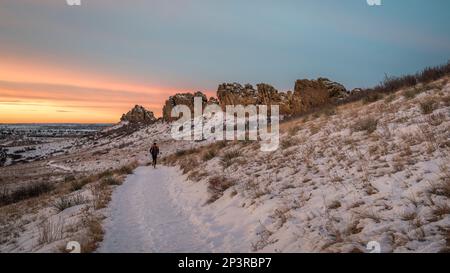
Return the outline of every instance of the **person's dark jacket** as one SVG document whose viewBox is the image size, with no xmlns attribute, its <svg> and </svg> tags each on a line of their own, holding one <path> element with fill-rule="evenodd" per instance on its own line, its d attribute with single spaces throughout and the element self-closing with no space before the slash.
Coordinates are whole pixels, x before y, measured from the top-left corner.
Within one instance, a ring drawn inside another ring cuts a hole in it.
<svg viewBox="0 0 450 273">
<path fill-rule="evenodd" d="M 152 146 L 150 149 L 150 154 L 154 157 L 156 157 L 159 153 L 159 147 L 157 146 Z"/>
</svg>

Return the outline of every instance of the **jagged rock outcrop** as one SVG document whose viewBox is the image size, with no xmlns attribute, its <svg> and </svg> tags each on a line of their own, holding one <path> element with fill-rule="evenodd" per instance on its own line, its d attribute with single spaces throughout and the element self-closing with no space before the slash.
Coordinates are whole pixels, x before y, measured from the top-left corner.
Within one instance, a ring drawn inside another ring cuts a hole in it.
<svg viewBox="0 0 450 273">
<path fill-rule="evenodd" d="M 235 105 L 239 104 L 243 105 L 258 104 L 271 105 L 275 104 L 280 106 L 280 114 L 285 115 L 293 115 L 308 111 L 313 108 L 346 98 L 349 93 L 343 85 L 325 78 L 320 78 L 316 80 L 297 80 L 295 85 L 294 92 L 290 91 L 286 92 L 278 92 L 273 86 L 264 83 L 258 84 L 256 91 L 250 83 L 243 86 L 238 83 L 224 83 L 218 86 L 217 96 L 221 106 L 224 110 L 226 105 Z"/>
<path fill-rule="evenodd" d="M 355 88 L 350 91 L 350 95 L 355 95 L 360 93 L 364 91 L 363 90 L 362 88 Z"/>
<path fill-rule="evenodd" d="M 238 83 L 224 83 L 218 86 L 217 97 L 220 105 L 224 110 L 226 105 L 235 105 L 239 104 L 244 105 L 248 105 L 257 104 L 258 100 L 257 99 L 257 93 L 251 84 L 247 84 L 244 86 Z"/>
<path fill-rule="evenodd" d="M 316 80 L 297 80 L 295 84 L 294 91 L 280 92 L 271 85 L 264 83 L 257 84 L 255 89 L 251 84 L 227 83 L 219 84 L 217 92 L 217 98 L 212 98 L 208 99 L 201 91 L 194 94 L 188 93 L 177 94 L 169 98 L 165 103 L 163 110 L 163 120 L 170 122 L 174 120 L 170 115 L 173 108 L 177 105 L 187 105 L 193 113 L 194 97 L 198 96 L 202 98 L 203 106 L 210 104 L 219 104 L 225 111 L 226 105 L 265 105 L 269 106 L 274 105 L 279 105 L 281 115 L 289 116 L 306 112 L 314 108 L 344 99 L 350 94 L 343 85 L 325 78 L 320 78 Z"/>
<path fill-rule="evenodd" d="M 157 118 L 155 118 L 154 113 L 146 109 L 143 106 L 137 105 L 127 113 L 122 115 L 121 120 L 121 121 L 136 124 L 140 123 L 145 124 L 151 124 L 155 122 L 156 122 Z"/>
<path fill-rule="evenodd" d="M 207 103 L 208 105 L 213 104 L 219 104 L 219 103 L 218 99 L 214 97 L 210 97 Z"/>
<path fill-rule="evenodd" d="M 339 99 L 345 99 L 349 94 L 348 90 L 342 84 L 332 81 L 327 78 L 319 78 L 317 81 L 325 85 L 329 93 L 330 98 L 341 100 Z"/>
<path fill-rule="evenodd" d="M 172 96 L 167 100 L 166 101 L 162 111 L 163 116 L 163 120 L 169 122 L 177 119 L 171 117 L 171 112 L 174 107 L 178 105 L 184 105 L 188 106 L 191 110 L 192 114 L 193 113 L 194 105 L 194 98 L 196 97 L 200 97 L 202 98 L 203 106 L 205 106 L 208 102 L 207 96 L 201 92 L 197 92 L 193 94 L 191 93 L 179 93 Z"/>
<path fill-rule="evenodd" d="M 310 110 L 321 105 L 324 105 L 330 102 L 330 95 L 327 86 L 322 82 L 318 80 L 297 80 L 295 84 L 293 97 L 294 103 L 294 110 L 292 114 L 296 114 L 309 111 Z"/>
</svg>

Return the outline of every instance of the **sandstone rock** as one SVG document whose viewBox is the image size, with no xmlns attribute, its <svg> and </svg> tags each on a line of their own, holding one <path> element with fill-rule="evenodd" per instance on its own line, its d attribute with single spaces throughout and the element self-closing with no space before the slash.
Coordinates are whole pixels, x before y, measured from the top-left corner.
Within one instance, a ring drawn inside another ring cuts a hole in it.
<svg viewBox="0 0 450 273">
<path fill-rule="evenodd" d="M 219 105 L 220 104 L 217 98 L 213 97 L 210 97 L 207 103 L 208 105 L 215 104 Z"/>
<path fill-rule="evenodd" d="M 355 88 L 350 91 L 350 95 L 354 95 L 362 92 L 364 90 L 361 88 Z"/>
<path fill-rule="evenodd" d="M 294 91 L 293 105 L 294 104 L 293 114 L 297 114 L 311 110 L 311 109 L 319 106 L 324 105 L 330 102 L 330 97 L 329 92 L 327 86 L 323 82 L 316 80 L 309 80 L 306 79 L 302 80 L 297 80 L 295 84 Z"/>
<path fill-rule="evenodd" d="M 208 101 L 207 96 L 201 92 L 197 92 L 193 94 L 191 93 L 178 93 L 173 96 L 169 97 L 170 98 L 166 101 L 162 111 L 163 115 L 163 120 L 168 122 L 176 120 L 176 118 L 172 118 L 171 116 L 171 112 L 174 107 L 178 105 L 184 105 L 188 106 L 191 110 L 192 114 L 193 113 L 194 105 L 194 98 L 197 97 L 201 97 L 203 102 L 203 106 L 205 106 Z"/>
<path fill-rule="evenodd" d="M 269 106 L 273 104 L 278 104 L 280 101 L 280 95 L 276 89 L 272 86 L 268 84 L 262 83 L 258 84 L 257 85 L 257 104 L 265 105 Z"/>
<path fill-rule="evenodd" d="M 203 101 L 203 106 L 210 104 L 219 104 L 224 111 L 227 105 L 266 105 L 270 107 L 272 105 L 279 105 L 280 115 L 289 116 L 303 113 L 320 106 L 346 98 L 350 94 L 343 85 L 325 78 L 320 78 L 316 80 L 296 80 L 294 91 L 280 92 L 271 85 L 263 83 L 257 84 L 256 89 L 250 84 L 242 85 L 238 83 L 223 83 L 218 86 L 217 97 L 208 99 L 201 91 L 194 94 L 189 93 L 177 94 L 171 97 L 167 100 L 163 109 L 163 118 L 166 122 L 175 120 L 169 116 L 172 110 L 176 105 L 187 105 L 193 113 L 194 96 L 201 96 Z"/>
<path fill-rule="evenodd" d="M 127 113 L 122 115 L 121 120 L 122 121 L 124 121 L 135 124 L 136 123 L 149 124 L 153 123 L 157 120 L 154 115 L 153 112 L 149 111 L 143 107 L 137 104 L 134 108 Z"/>
<path fill-rule="evenodd" d="M 295 85 L 294 92 L 279 92 L 271 85 L 263 83 L 257 85 L 256 91 L 251 84 L 247 84 L 243 86 L 238 83 L 224 83 L 218 86 L 217 96 L 221 106 L 224 110 L 226 105 L 256 105 L 261 104 L 270 106 L 275 104 L 280 106 L 280 115 L 292 115 L 306 112 L 313 108 L 330 103 L 330 102 L 346 98 L 349 94 L 345 87 L 338 83 L 325 78 L 320 78 L 316 80 L 298 80 Z"/>
<path fill-rule="evenodd" d="M 330 98 L 334 98 L 341 99 L 346 98 L 349 94 L 349 93 L 345 87 L 341 84 L 330 80 L 326 78 L 320 78 L 316 81 L 320 82 L 325 85 L 329 93 Z"/>
<path fill-rule="evenodd" d="M 257 104 L 257 94 L 252 85 L 248 84 L 244 86 L 238 83 L 224 83 L 218 86 L 217 97 L 221 106 L 224 110 L 226 105 L 239 105 L 237 104 L 246 105 Z"/>
</svg>

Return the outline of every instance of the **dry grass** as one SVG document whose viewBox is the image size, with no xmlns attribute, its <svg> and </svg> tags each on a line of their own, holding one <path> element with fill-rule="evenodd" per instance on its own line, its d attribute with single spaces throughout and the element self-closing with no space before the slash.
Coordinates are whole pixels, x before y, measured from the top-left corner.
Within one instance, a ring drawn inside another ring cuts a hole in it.
<svg viewBox="0 0 450 273">
<path fill-rule="evenodd" d="M 291 137 L 296 135 L 301 128 L 299 125 L 294 125 L 294 126 L 289 128 L 288 133 L 289 137 L 290 135 Z"/>
<path fill-rule="evenodd" d="M 58 220 L 53 222 L 50 218 L 43 221 L 39 224 L 39 233 L 38 242 L 40 245 L 49 244 L 56 241 L 61 240 L 63 237 L 64 225 L 64 221 L 62 218 L 58 218 Z"/>
<path fill-rule="evenodd" d="M 106 170 L 97 174 L 92 175 L 82 178 L 76 179 L 70 182 L 70 191 L 76 191 L 81 190 L 84 186 L 98 181 L 102 181 L 102 183 L 109 185 L 119 185 L 123 183 L 122 175 L 132 174 L 134 170 L 139 166 L 136 160 L 130 163 L 113 170 Z"/>
<path fill-rule="evenodd" d="M 371 133 L 375 131 L 377 129 L 378 121 L 377 119 L 370 117 L 366 117 L 368 118 L 362 118 L 358 120 L 352 125 L 352 129 L 354 132 L 365 131 L 370 134 Z"/>
<path fill-rule="evenodd" d="M 418 215 L 416 211 L 407 211 L 405 212 L 401 215 L 401 219 L 404 221 L 414 221 L 412 220 L 417 219 Z"/>
<path fill-rule="evenodd" d="M 50 192 L 55 189 L 54 185 L 48 182 L 40 182 L 38 183 L 33 183 L 25 185 L 20 187 L 15 190 L 11 191 L 5 187 L 0 190 L 0 206 L 6 205 L 19 202 L 24 200 L 32 198 L 37 197 L 46 193 Z"/>
<path fill-rule="evenodd" d="M 205 162 L 210 160 L 216 157 L 218 153 L 218 151 L 216 149 L 212 148 L 210 149 L 209 149 L 204 152 L 203 152 L 202 156 L 202 160 L 205 161 Z"/>
<path fill-rule="evenodd" d="M 288 138 L 284 138 L 281 142 L 281 148 L 283 149 L 287 149 L 291 147 L 296 145 L 298 142 L 295 138 L 289 137 Z"/>
<path fill-rule="evenodd" d="M 435 204 L 435 205 L 432 210 L 433 215 L 441 219 L 443 219 L 449 215 L 450 213 L 450 207 L 447 203 L 443 203 L 441 204 Z"/>
<path fill-rule="evenodd" d="M 186 174 L 193 170 L 200 165 L 196 157 L 194 157 L 192 158 L 186 159 L 180 162 L 180 168 L 182 169 L 182 173 L 185 174 Z"/>
<path fill-rule="evenodd" d="M 221 158 L 221 163 L 223 167 L 224 168 L 226 169 L 227 168 L 234 164 L 236 161 L 235 159 L 241 156 L 241 152 L 238 150 L 232 150 L 224 153 Z"/>
<path fill-rule="evenodd" d="M 252 246 L 252 251 L 255 252 L 263 249 L 269 245 L 277 242 L 277 240 L 275 239 L 271 239 L 271 237 L 273 234 L 273 232 L 271 231 L 260 222 L 260 224 L 262 228 L 262 230 L 257 233 L 258 239 L 257 241 L 251 244 Z"/>
<path fill-rule="evenodd" d="M 78 194 L 74 196 L 63 196 L 59 198 L 50 205 L 57 210 L 59 212 L 61 212 L 68 208 L 79 205 L 87 203 L 89 200 L 80 194 Z"/>
<path fill-rule="evenodd" d="M 445 120 L 446 119 L 446 115 L 443 113 L 436 113 L 438 114 L 433 114 L 427 117 L 427 123 L 432 126 L 438 126 L 442 124 Z"/>
<path fill-rule="evenodd" d="M 377 223 L 381 223 L 382 218 L 381 217 L 381 216 L 374 211 L 372 210 L 367 209 L 362 211 L 361 211 L 355 213 L 362 219 L 371 219 Z"/>
<path fill-rule="evenodd" d="M 108 176 L 102 179 L 101 183 L 112 186 L 117 185 L 121 185 L 123 182 L 123 180 L 115 176 Z"/>
<path fill-rule="evenodd" d="M 83 226 L 87 229 L 87 233 L 80 242 L 81 246 L 81 251 L 84 253 L 90 253 L 95 251 L 98 247 L 99 242 L 103 241 L 104 231 L 101 224 L 101 218 L 97 217 L 87 212 L 82 216 L 82 222 Z"/>
<path fill-rule="evenodd" d="M 235 181 L 227 179 L 225 176 L 215 176 L 211 178 L 210 178 L 208 182 L 208 191 L 211 195 L 207 202 L 209 204 L 214 202 L 224 195 L 223 194 L 226 190 L 234 185 L 235 185 Z"/>
<path fill-rule="evenodd" d="M 412 99 L 415 98 L 419 93 L 420 95 L 421 90 L 417 88 L 412 88 L 405 90 L 402 94 L 404 98 L 410 100 L 408 99 Z"/>
<path fill-rule="evenodd" d="M 93 205 L 95 210 L 101 209 L 107 207 L 108 204 L 111 199 L 111 189 L 107 187 L 103 184 L 99 183 L 100 184 L 95 184 L 91 185 L 91 190 L 93 197 Z"/>
<path fill-rule="evenodd" d="M 377 92 L 372 92 L 367 95 L 367 96 L 363 98 L 362 102 L 364 103 L 362 104 L 367 104 L 375 102 L 380 100 L 383 99 L 383 95 L 381 93 Z"/>
<path fill-rule="evenodd" d="M 333 209 L 337 209 L 341 207 L 341 205 L 340 201 L 336 200 L 335 200 L 328 205 L 328 209 L 333 210 Z"/>
<path fill-rule="evenodd" d="M 394 94 L 392 94 L 388 96 L 384 99 L 385 104 L 388 104 L 392 102 L 396 99 L 396 95 Z"/>
<path fill-rule="evenodd" d="M 202 179 L 203 178 L 208 176 L 208 173 L 203 171 L 198 170 L 194 170 L 192 171 L 191 171 L 187 178 L 192 181 L 198 181 Z"/>
<path fill-rule="evenodd" d="M 431 98 L 428 98 L 423 100 L 419 103 L 422 114 L 431 114 L 437 107 L 437 103 L 435 99 Z"/>
<path fill-rule="evenodd" d="M 375 91 L 382 93 L 391 93 L 403 88 L 408 87 L 414 87 L 420 83 L 425 84 L 442 78 L 450 73 L 450 61 L 443 65 L 433 67 L 429 67 L 413 75 L 406 75 L 398 77 L 392 77 L 386 76 L 385 80 L 377 86 L 371 90 Z"/>
</svg>

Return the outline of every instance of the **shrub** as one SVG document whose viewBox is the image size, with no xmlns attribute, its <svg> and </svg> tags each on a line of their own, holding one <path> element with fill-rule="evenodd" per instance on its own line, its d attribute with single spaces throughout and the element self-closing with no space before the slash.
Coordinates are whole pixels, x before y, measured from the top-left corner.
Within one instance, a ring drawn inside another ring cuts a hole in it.
<svg viewBox="0 0 450 273">
<path fill-rule="evenodd" d="M 217 153 L 218 153 L 216 149 L 212 148 L 209 149 L 205 152 L 203 153 L 202 158 L 203 161 L 208 161 L 214 158 L 215 156 L 216 158 Z"/>
<path fill-rule="evenodd" d="M 286 149 L 293 146 L 297 143 L 294 138 L 286 138 L 281 141 L 281 145 L 282 149 Z"/>
<path fill-rule="evenodd" d="M 428 123 L 433 126 L 438 126 L 444 122 L 446 117 L 447 116 L 443 113 L 439 113 L 437 114 L 433 114 L 428 117 L 427 120 Z"/>
<path fill-rule="evenodd" d="M 429 98 L 420 102 L 420 108 L 422 113 L 425 114 L 430 114 L 436 109 L 437 105 L 436 101 L 433 99 Z"/>
<path fill-rule="evenodd" d="M 85 178 L 86 179 L 72 181 L 70 185 L 70 190 L 73 191 L 77 191 L 82 189 L 86 184 L 90 183 L 90 180 Z"/>
<path fill-rule="evenodd" d="M 450 207 L 447 203 L 444 203 L 440 204 L 436 204 L 433 208 L 433 214 L 438 217 L 441 218 L 447 217 L 450 213 Z"/>
<path fill-rule="evenodd" d="M 295 126 L 294 126 L 290 128 L 289 127 L 288 134 L 290 136 L 295 136 L 297 134 L 301 127 L 297 125 Z"/>
<path fill-rule="evenodd" d="M 59 212 L 63 211 L 68 208 L 79 205 L 87 203 L 87 199 L 80 194 L 71 197 L 69 196 L 65 196 L 61 197 L 52 203 L 52 207 L 56 209 Z"/>
<path fill-rule="evenodd" d="M 47 182 L 41 182 L 39 183 L 35 183 L 19 187 L 19 188 L 13 191 L 9 191 L 7 188 L 3 188 L 3 190 L 0 190 L 0 205 L 6 205 L 18 202 L 27 199 L 40 196 L 41 195 L 47 193 L 51 191 L 55 188 L 54 185 Z"/>
<path fill-rule="evenodd" d="M 363 103 L 366 104 L 372 103 L 382 99 L 383 97 L 383 95 L 381 93 L 377 92 L 372 92 L 367 95 L 367 96 L 363 98 Z"/>
<path fill-rule="evenodd" d="M 228 168 L 230 166 L 234 163 L 234 159 L 240 156 L 241 156 L 241 152 L 237 150 L 233 150 L 231 151 L 225 152 L 221 159 L 221 163 L 224 168 Z"/>
<path fill-rule="evenodd" d="M 49 244 L 56 241 L 61 240 L 63 237 L 64 225 L 64 220 L 61 218 L 59 218 L 58 221 L 52 221 L 51 219 L 47 219 L 43 221 L 39 224 L 39 234 L 38 243 L 42 245 L 43 244 Z"/>
<path fill-rule="evenodd" d="M 217 149 L 221 149 L 227 146 L 227 141 L 223 140 L 222 141 L 218 141 L 214 143 L 214 144 Z"/>
<path fill-rule="evenodd" d="M 134 170 L 133 165 L 125 165 L 127 166 L 123 166 L 117 170 L 118 174 L 132 174 Z"/>
<path fill-rule="evenodd" d="M 185 174 L 189 172 L 198 166 L 199 164 L 196 158 L 192 158 L 192 159 L 183 160 L 180 164 L 180 168 L 183 170 L 183 174 Z"/>
<path fill-rule="evenodd" d="M 103 183 L 107 185 L 121 185 L 122 183 L 122 181 L 116 177 L 112 176 L 108 176 L 110 177 L 106 177 L 103 179 Z"/>
<path fill-rule="evenodd" d="M 411 87 L 415 86 L 419 83 L 428 83 L 439 79 L 449 74 L 450 74 L 450 61 L 446 64 L 434 67 L 429 67 L 413 75 L 407 75 L 396 77 L 386 76 L 383 82 L 371 89 L 371 90 L 383 93 L 390 93 L 406 87 Z"/>
<path fill-rule="evenodd" d="M 357 132 L 360 131 L 366 131 L 367 133 L 371 133 L 375 131 L 377 128 L 378 122 L 379 121 L 373 118 L 369 117 L 368 118 L 364 118 L 360 119 L 354 123 L 352 127 L 353 131 Z"/>
<path fill-rule="evenodd" d="M 210 178 L 208 182 L 208 191 L 211 195 L 212 196 L 208 199 L 207 203 L 212 203 L 219 199 L 228 188 L 232 187 L 236 183 L 234 181 L 230 180 L 223 176 L 215 176 L 211 178 Z"/>
<path fill-rule="evenodd" d="M 104 171 L 99 174 L 98 173 L 98 178 L 101 178 L 113 175 L 113 174 L 112 170 L 107 170 L 105 171 Z M 93 179 L 94 180 L 95 180 L 94 176 Z"/>
<path fill-rule="evenodd" d="M 415 88 L 410 88 L 412 89 L 405 90 L 402 95 L 406 99 L 412 99 L 416 97 L 420 92 L 419 89 Z"/>
<path fill-rule="evenodd" d="M 395 94 L 390 94 L 392 95 L 387 96 L 384 101 L 386 103 L 390 103 L 395 100 L 396 97 Z"/>
<path fill-rule="evenodd" d="M 179 150 L 174 154 L 178 157 L 180 157 L 193 154 L 198 152 L 198 149 L 192 148 L 194 149 Z"/>
</svg>

